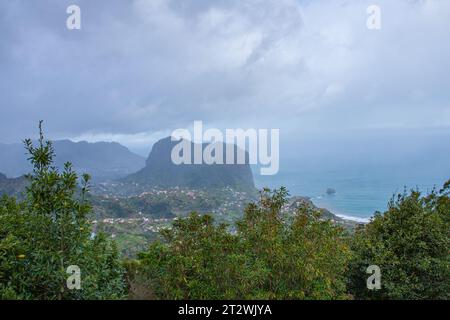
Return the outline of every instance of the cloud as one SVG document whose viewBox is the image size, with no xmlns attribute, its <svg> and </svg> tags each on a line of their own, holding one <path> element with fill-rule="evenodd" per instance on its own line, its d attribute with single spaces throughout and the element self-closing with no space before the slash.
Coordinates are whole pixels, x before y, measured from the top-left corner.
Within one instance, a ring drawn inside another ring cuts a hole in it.
<svg viewBox="0 0 450 320">
<path fill-rule="evenodd" d="M 411 1 L 377 0 L 382 12 L 382 30 L 370 31 L 366 27 L 368 1 L 223 0 L 217 1 L 134 0 L 130 1 L 44 1 L 34 2 L 17 0 L 0 3 L 0 81 L 1 101 L 0 134 L 3 141 L 15 141 L 34 134 L 38 119 L 45 119 L 47 132 L 54 137 L 101 139 L 112 137 L 137 148 L 150 143 L 158 133 L 189 126 L 195 120 L 202 120 L 211 126 L 281 128 L 293 136 L 305 132 L 329 132 L 353 129 L 397 127 L 450 127 L 449 100 L 450 43 L 448 39 L 450 2 L 443 0 Z M 65 30 L 66 7 L 74 3 L 80 4 L 82 14 L 82 31 Z"/>
</svg>

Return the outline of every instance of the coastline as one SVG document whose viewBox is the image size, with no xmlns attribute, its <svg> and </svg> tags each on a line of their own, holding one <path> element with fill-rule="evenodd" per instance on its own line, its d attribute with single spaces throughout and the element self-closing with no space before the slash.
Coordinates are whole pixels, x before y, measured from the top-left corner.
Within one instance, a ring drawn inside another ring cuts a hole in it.
<svg viewBox="0 0 450 320">
<path fill-rule="evenodd" d="M 369 223 L 371 218 L 363 218 L 351 216 L 343 214 L 338 214 L 331 211 L 334 215 L 342 219 L 354 222 L 361 223 L 365 223 L 363 224 Z"/>
</svg>

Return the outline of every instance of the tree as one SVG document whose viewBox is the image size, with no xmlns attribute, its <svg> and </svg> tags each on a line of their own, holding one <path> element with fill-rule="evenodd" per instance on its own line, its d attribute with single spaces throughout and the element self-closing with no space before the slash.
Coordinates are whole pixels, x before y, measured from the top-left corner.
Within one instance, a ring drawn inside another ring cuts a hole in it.
<svg viewBox="0 0 450 320">
<path fill-rule="evenodd" d="M 132 282 L 139 281 L 145 283 L 152 297 L 163 299 L 337 299 L 346 298 L 344 276 L 349 253 L 343 230 L 319 218 L 319 213 L 308 209 L 303 209 L 293 215 L 285 215 L 282 209 L 287 197 L 286 189 L 282 188 L 274 191 L 263 190 L 260 201 L 249 205 L 245 210 L 243 219 L 238 221 L 234 229 L 224 224 L 215 225 L 212 217 L 208 215 L 201 216 L 195 213 L 184 219 L 177 220 L 172 227 L 163 232 L 164 242 L 157 242 L 151 245 L 148 251 L 140 254 L 137 262 L 130 264 L 130 274 L 136 275 Z"/>
<path fill-rule="evenodd" d="M 107 299 L 123 297 L 124 291 L 123 272 L 115 245 L 102 234 L 94 235 L 87 217 L 91 210 L 91 206 L 86 200 L 86 196 L 89 191 L 89 175 L 83 175 L 81 189 L 78 185 L 78 178 L 70 163 L 66 163 L 62 172 L 52 166 L 55 154 L 51 142 L 45 141 L 40 121 L 39 127 L 40 137 L 36 148 L 28 138 L 24 143 L 33 167 L 33 172 L 28 176 L 29 182 L 24 200 L 19 202 L 15 198 L 4 196 L 0 201 L 0 298 L 7 299 Z M 81 290 L 69 289 L 67 285 L 68 274 L 67 268 L 74 265 L 81 269 Z"/>
<path fill-rule="evenodd" d="M 388 210 L 383 214 L 377 214 L 371 222 L 357 231 L 352 246 L 354 252 L 349 275 L 349 287 L 353 295 L 359 299 L 448 299 L 450 294 L 449 244 L 450 192 L 450 181 L 449 180 L 439 192 L 435 190 L 423 197 L 420 192 L 412 190 L 409 194 L 405 193 L 397 195 L 389 204 Z M 368 290 L 366 286 L 366 280 L 368 276 L 365 272 L 368 265 L 376 265 L 380 267 L 381 273 L 381 290 Z"/>
</svg>

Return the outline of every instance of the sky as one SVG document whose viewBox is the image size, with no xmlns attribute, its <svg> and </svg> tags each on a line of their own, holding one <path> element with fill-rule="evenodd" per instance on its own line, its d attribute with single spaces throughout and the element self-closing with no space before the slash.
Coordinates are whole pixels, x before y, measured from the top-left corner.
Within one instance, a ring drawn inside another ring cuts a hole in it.
<svg viewBox="0 0 450 320">
<path fill-rule="evenodd" d="M 9 143 L 36 136 L 37 122 L 43 118 L 46 133 L 50 138 L 94 141 L 116 141 L 143 155 L 148 153 L 152 143 L 178 128 L 190 128 L 195 120 L 202 120 L 206 128 L 279 128 L 285 154 L 294 156 L 302 144 L 321 146 L 330 150 L 371 149 L 376 141 L 408 140 L 408 136 L 421 137 L 422 144 L 448 144 L 450 131 L 450 0 L 217 0 L 97 0 L 13 0 L 0 0 L 0 142 Z M 76 3 L 81 9 L 81 30 L 68 30 L 66 7 Z M 377 4 L 381 10 L 381 30 L 369 30 L 366 25 L 368 5 Z M 406 148 L 413 153 L 414 142 Z M 386 145 L 378 142 L 380 151 Z"/>
</svg>

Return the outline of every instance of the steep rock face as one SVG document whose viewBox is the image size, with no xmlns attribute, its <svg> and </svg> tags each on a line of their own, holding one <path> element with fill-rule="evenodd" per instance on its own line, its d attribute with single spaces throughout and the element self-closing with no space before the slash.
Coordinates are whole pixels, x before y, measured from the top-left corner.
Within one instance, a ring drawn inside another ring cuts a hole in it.
<svg viewBox="0 0 450 320">
<path fill-rule="evenodd" d="M 254 191 L 254 185 L 253 176 L 248 161 L 248 154 L 246 154 L 246 164 L 240 164 L 183 164 L 177 165 L 172 162 L 171 155 L 173 147 L 180 142 L 173 141 L 168 137 L 155 143 L 143 169 L 127 177 L 126 181 L 155 187 L 166 188 L 176 187 L 197 188 L 218 188 L 229 187 L 236 190 L 249 191 Z M 194 143 L 190 142 L 192 151 L 191 162 L 193 163 Z M 226 157 L 226 145 L 223 145 L 224 155 L 224 160 Z M 237 147 L 234 145 L 235 155 L 236 159 Z M 204 144 L 202 150 L 208 145 Z"/>
</svg>

